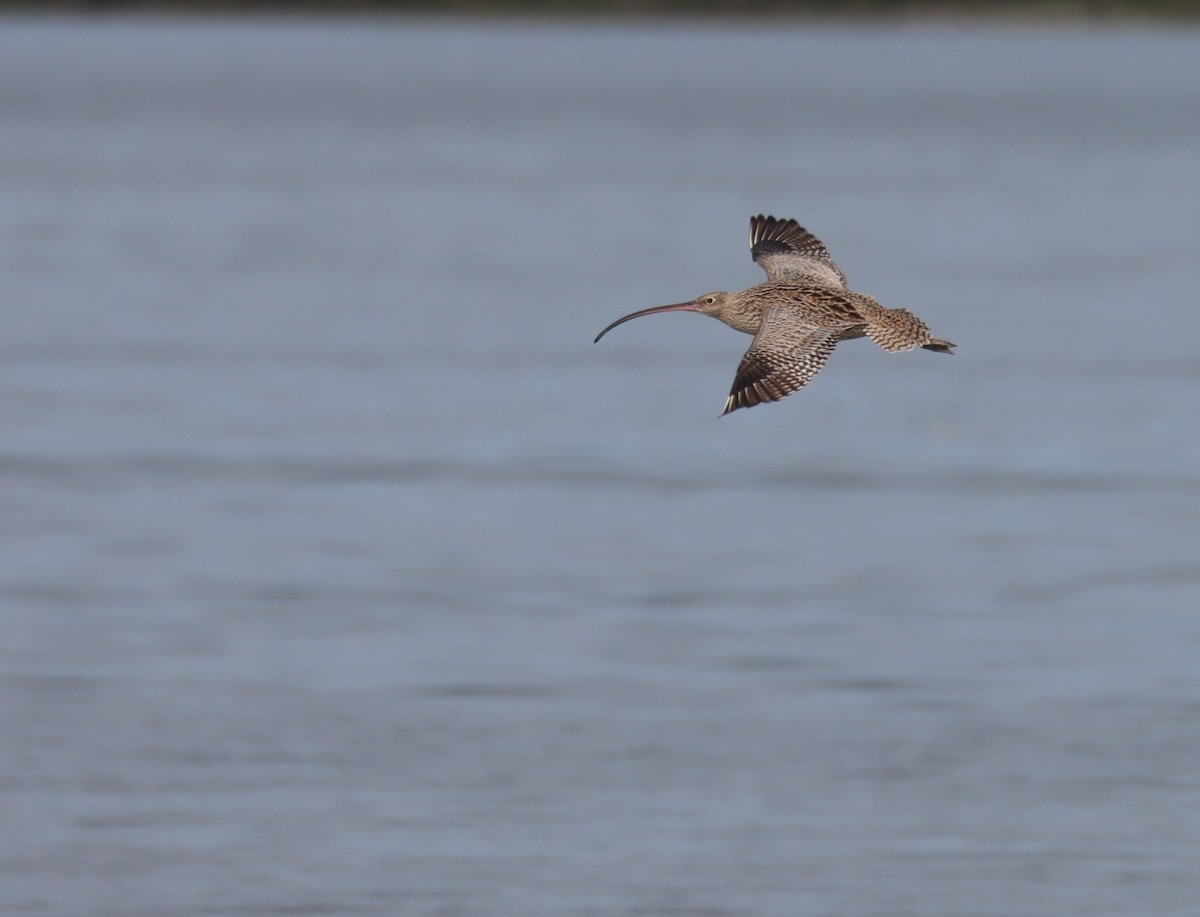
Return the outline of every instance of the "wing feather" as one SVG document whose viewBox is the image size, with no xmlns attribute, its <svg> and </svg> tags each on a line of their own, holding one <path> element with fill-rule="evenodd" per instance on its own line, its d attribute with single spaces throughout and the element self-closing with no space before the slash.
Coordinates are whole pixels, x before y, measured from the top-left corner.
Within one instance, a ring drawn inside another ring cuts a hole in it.
<svg viewBox="0 0 1200 917">
<path fill-rule="evenodd" d="M 764 313 L 762 325 L 742 359 L 722 414 L 726 414 L 736 409 L 779 400 L 807 384 L 822 368 L 843 333 L 841 328 L 817 328 L 796 323 L 794 311 L 774 306 Z"/>
<path fill-rule="evenodd" d="M 783 220 L 761 214 L 750 219 L 750 245 L 753 260 L 763 267 L 770 281 L 804 282 L 846 289 L 846 277 L 831 258 L 828 251 L 822 242 L 792 219 Z"/>
</svg>

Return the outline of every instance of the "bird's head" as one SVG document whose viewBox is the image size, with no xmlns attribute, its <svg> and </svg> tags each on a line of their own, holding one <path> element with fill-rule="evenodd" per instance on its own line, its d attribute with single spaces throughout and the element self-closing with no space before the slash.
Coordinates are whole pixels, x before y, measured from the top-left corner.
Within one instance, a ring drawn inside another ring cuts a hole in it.
<svg viewBox="0 0 1200 917">
<path fill-rule="evenodd" d="M 711 316 L 718 315 L 725 311 L 731 294 L 723 291 L 715 291 L 701 295 L 692 301 L 696 312 Z"/>
<path fill-rule="evenodd" d="M 622 317 L 612 323 L 602 330 L 595 339 L 596 343 L 609 331 L 621 324 L 630 320 L 647 315 L 673 311 L 690 311 L 711 316 L 718 316 L 725 310 L 732 294 L 721 291 L 714 291 L 687 302 L 654 307 L 637 311 Z"/>
</svg>

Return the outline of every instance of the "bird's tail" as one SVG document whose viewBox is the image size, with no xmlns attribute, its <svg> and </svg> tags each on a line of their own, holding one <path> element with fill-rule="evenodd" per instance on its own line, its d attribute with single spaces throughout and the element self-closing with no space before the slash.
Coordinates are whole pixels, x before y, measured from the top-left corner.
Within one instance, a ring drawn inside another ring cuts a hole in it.
<svg viewBox="0 0 1200 917">
<path fill-rule="evenodd" d="M 927 343 L 921 345 L 923 349 L 926 349 L 931 351 L 953 355 L 956 344 L 940 339 L 933 338 Z"/>
<path fill-rule="evenodd" d="M 942 353 L 953 353 L 953 343 L 933 337 L 927 325 L 908 310 L 886 308 L 870 297 L 863 296 L 855 300 L 855 308 L 865 320 L 865 333 L 877 345 L 890 352 L 908 351 L 920 347 Z"/>
</svg>

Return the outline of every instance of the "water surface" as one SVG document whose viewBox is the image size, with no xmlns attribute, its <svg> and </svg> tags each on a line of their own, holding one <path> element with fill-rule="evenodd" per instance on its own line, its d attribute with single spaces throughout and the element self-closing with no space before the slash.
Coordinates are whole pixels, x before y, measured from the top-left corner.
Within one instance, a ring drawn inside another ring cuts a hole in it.
<svg viewBox="0 0 1200 917">
<path fill-rule="evenodd" d="M 717 25 L 10 19 L 0 21 L 0 425 L 0 550 L 1 909 L 13 914 L 814 915 L 1190 915 L 1200 892 L 1200 567 L 1198 556 L 1200 82 L 1194 30 Z M 746 218 L 760 210 L 799 218 L 827 242 L 855 288 L 921 314 L 960 354 L 885 354 L 863 341 L 845 343 L 809 388 L 779 404 L 717 418 L 746 338 L 697 315 L 653 316 L 590 340 L 622 313 L 760 279 L 745 249 Z"/>
</svg>

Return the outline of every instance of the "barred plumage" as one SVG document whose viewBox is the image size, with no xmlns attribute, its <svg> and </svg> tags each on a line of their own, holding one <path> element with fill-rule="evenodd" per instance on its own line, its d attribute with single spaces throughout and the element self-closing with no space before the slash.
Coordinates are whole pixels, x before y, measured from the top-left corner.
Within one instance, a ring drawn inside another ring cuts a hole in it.
<svg viewBox="0 0 1200 917">
<path fill-rule="evenodd" d="M 752 258 L 764 268 L 770 280 L 802 282 L 832 285 L 846 289 L 846 277 L 833 261 L 822 242 L 792 219 L 784 221 L 770 216 L 758 215 L 750 219 L 750 243 Z"/>
<path fill-rule="evenodd" d="M 932 337 L 927 326 L 907 309 L 887 309 L 871 297 L 847 289 L 845 277 L 819 239 L 794 221 L 759 215 L 750 220 L 751 257 L 767 272 L 768 281 L 736 293 L 712 292 L 688 302 L 640 310 L 618 319 L 597 335 L 596 342 L 615 326 L 637 317 L 668 311 L 694 311 L 714 317 L 737 330 L 756 335 L 740 364 L 723 413 L 782 398 L 804 386 L 821 370 L 838 341 L 865 336 L 891 353 L 922 347 L 936 352 L 953 353 L 953 343 Z"/>
</svg>

